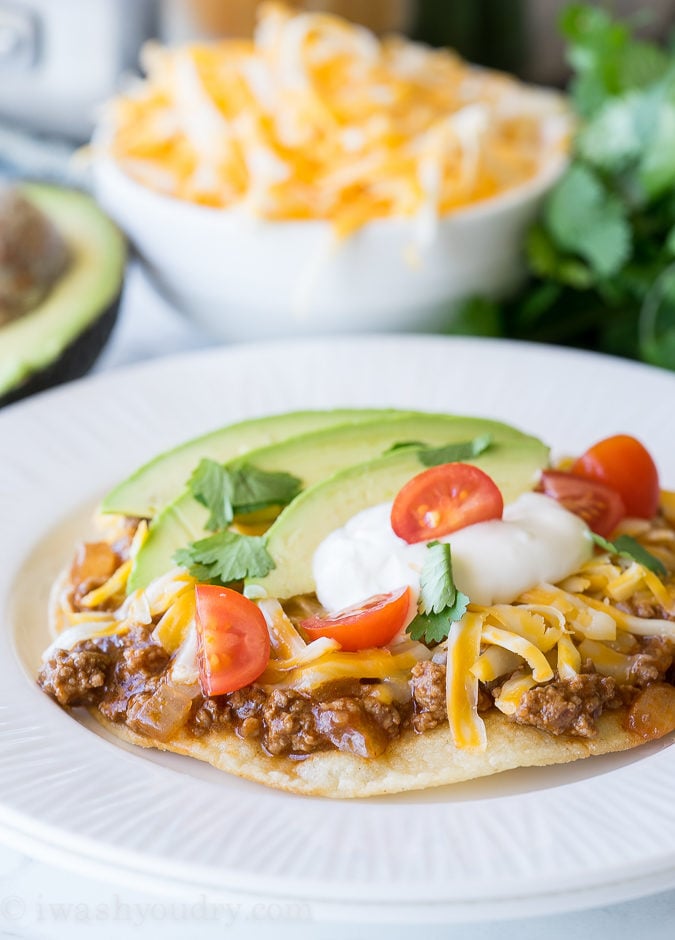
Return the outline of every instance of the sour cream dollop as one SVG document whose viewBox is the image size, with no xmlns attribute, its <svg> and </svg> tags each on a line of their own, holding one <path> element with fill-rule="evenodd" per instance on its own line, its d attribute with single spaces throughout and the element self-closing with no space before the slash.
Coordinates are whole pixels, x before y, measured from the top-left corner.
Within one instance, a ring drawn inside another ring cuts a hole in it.
<svg viewBox="0 0 675 940">
<path fill-rule="evenodd" d="M 568 576 L 592 556 L 593 544 L 586 523 L 544 494 L 526 493 L 504 508 L 503 519 L 473 524 L 440 539 L 451 544 L 454 577 L 457 586 L 476 604 L 511 603 L 523 592 L 542 582 L 556 582 Z M 419 593 L 421 570 L 425 559 L 427 542 L 408 544 L 393 532 L 390 521 L 391 503 L 384 503 L 360 512 L 321 542 L 313 556 L 313 572 L 319 601 L 330 612 L 339 611 L 376 594 L 389 592 L 408 584 L 416 598 Z"/>
</svg>

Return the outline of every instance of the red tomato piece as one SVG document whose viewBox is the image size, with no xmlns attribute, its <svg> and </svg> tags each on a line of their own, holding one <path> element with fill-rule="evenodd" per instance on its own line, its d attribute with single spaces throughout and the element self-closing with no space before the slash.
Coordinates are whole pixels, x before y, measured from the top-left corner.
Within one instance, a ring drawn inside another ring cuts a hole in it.
<svg viewBox="0 0 675 940">
<path fill-rule="evenodd" d="M 616 435 L 602 440 L 591 447 L 573 464 L 571 471 L 576 475 L 605 484 L 618 492 L 623 500 L 627 515 L 650 519 L 656 515 L 659 505 L 660 486 L 657 468 L 647 449 L 634 437 L 627 435 Z"/>
<path fill-rule="evenodd" d="M 488 475 L 473 465 L 461 463 L 449 463 L 433 467 L 417 475 L 404 485 L 395 498 L 391 513 L 391 525 L 396 534 L 410 544 L 441 537 L 472 524 L 502 517 L 503 509 L 503 499 L 500 490 Z"/>
<path fill-rule="evenodd" d="M 196 600 L 198 655 L 201 688 L 205 695 L 218 695 L 232 692 L 249 684 L 259 677 L 268 664 L 270 656 L 270 642 L 268 629 L 263 615 L 256 604 L 234 590 L 213 585 L 200 584 L 195 587 Z"/>
<path fill-rule="evenodd" d="M 337 639 L 343 650 L 352 651 L 383 646 L 390 642 L 404 625 L 409 611 L 411 599 L 410 588 L 406 586 L 394 592 L 375 595 L 360 603 L 333 614 L 312 617 L 300 622 L 300 626 L 312 641 L 322 636 Z"/>
<path fill-rule="evenodd" d="M 626 514 L 624 505 L 620 495 L 612 488 L 570 473 L 559 471 L 546 471 L 541 475 L 540 490 L 555 499 L 568 510 L 581 517 L 594 532 L 607 538 Z"/>
</svg>

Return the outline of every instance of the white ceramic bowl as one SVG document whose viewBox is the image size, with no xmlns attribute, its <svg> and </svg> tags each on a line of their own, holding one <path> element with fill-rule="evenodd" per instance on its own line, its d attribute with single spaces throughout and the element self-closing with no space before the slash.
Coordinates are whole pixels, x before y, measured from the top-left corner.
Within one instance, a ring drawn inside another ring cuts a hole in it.
<svg viewBox="0 0 675 940">
<path fill-rule="evenodd" d="M 336 246 L 329 223 L 318 221 L 273 222 L 251 218 L 238 211 L 204 207 L 159 194 L 134 181 L 109 159 L 101 158 L 94 167 L 95 190 L 100 203 L 130 237 L 163 293 L 181 310 L 219 338 L 234 341 L 360 331 L 443 331 L 452 327 L 452 309 L 457 302 L 475 294 L 500 298 L 514 290 L 523 278 L 522 239 L 543 198 L 564 170 L 566 160 L 562 156 L 550 161 L 543 172 L 529 182 L 492 199 L 441 218 L 431 243 L 421 246 L 411 219 L 392 219 L 373 221 Z"/>
</svg>

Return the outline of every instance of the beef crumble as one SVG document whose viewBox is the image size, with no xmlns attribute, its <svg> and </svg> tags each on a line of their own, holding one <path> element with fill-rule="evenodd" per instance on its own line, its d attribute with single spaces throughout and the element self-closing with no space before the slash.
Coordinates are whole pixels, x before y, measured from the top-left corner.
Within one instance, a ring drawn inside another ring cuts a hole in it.
<svg viewBox="0 0 675 940">
<path fill-rule="evenodd" d="M 514 715 L 515 722 L 530 725 L 555 735 L 568 734 L 580 737 L 592 737 L 595 733 L 595 721 L 606 708 L 617 707 L 622 704 L 615 679 L 594 673 L 581 673 L 569 679 L 558 678 L 548 684 L 532 688 L 523 695 Z"/>
<path fill-rule="evenodd" d="M 151 638 L 152 627 L 134 626 L 124 634 L 84 641 L 70 650 L 56 650 L 54 654 L 41 668 L 37 680 L 40 687 L 64 707 L 90 706 L 96 705 L 105 717 L 114 722 L 125 722 L 129 708 L 136 696 L 145 694 L 155 688 L 159 678 L 165 671 L 169 661 L 169 654 Z"/>
<path fill-rule="evenodd" d="M 380 699 L 378 685 L 351 679 L 328 684 L 313 692 L 278 688 L 268 691 L 254 684 L 224 696 L 206 697 L 196 694 L 191 701 L 181 703 L 180 725 L 196 737 L 229 728 L 243 738 L 257 740 L 266 753 L 301 758 L 319 750 L 338 749 L 366 757 L 379 756 L 405 727 L 421 733 L 446 723 L 446 666 L 429 660 L 414 664 L 410 680 L 411 702 L 393 703 Z M 170 656 L 152 637 L 152 625 L 133 627 L 124 634 L 84 641 L 69 651 L 59 650 L 43 665 L 37 683 L 63 707 L 97 706 L 103 716 L 114 722 L 123 722 L 139 733 L 153 733 L 152 725 L 143 722 L 144 714 L 165 688 Z M 636 640 L 635 653 L 630 657 L 629 683 L 620 685 L 612 678 L 596 674 L 588 661 L 580 674 L 570 679 L 556 679 L 525 692 L 512 718 L 516 723 L 530 725 L 552 734 L 589 737 L 595 734 L 595 721 L 605 709 L 631 704 L 643 689 L 666 679 L 673 662 L 673 643 L 667 639 L 655 637 Z M 491 708 L 500 689 L 479 686 L 479 712 Z"/>
<path fill-rule="evenodd" d="M 215 697 L 196 696 L 186 722 L 186 729 L 196 736 L 231 727 L 240 737 L 258 739 L 268 754 L 301 757 L 319 750 L 335 748 L 370 758 L 384 752 L 389 741 L 397 736 L 409 710 L 406 706 L 379 701 L 373 685 L 350 681 L 328 685 L 318 694 L 276 689 L 267 692 L 255 684 L 226 695 Z M 138 626 L 120 636 L 84 641 L 69 651 L 59 650 L 44 664 L 38 676 L 38 684 L 64 707 L 96 706 L 109 721 L 125 723 L 141 734 L 146 730 L 139 720 L 143 708 L 165 680 L 169 659 L 167 652 L 153 640 L 150 627 Z"/>
<path fill-rule="evenodd" d="M 103 695 L 110 659 L 97 647 L 90 640 L 71 651 L 57 650 L 54 655 L 42 668 L 38 677 L 38 684 L 63 707 L 95 705 Z"/>
</svg>

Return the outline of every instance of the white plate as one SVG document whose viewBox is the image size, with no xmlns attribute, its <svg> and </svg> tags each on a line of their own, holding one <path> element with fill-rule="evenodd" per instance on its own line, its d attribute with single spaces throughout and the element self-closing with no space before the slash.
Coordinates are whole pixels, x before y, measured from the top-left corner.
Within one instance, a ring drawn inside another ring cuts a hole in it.
<svg viewBox="0 0 675 940">
<path fill-rule="evenodd" d="M 675 750 L 667 742 L 558 768 L 521 770 L 469 784 L 395 797 L 349 802 L 294 797 L 230 777 L 189 759 L 120 747 L 84 721 L 68 716 L 36 688 L 33 678 L 47 637 L 45 607 L 50 581 L 85 528 L 90 509 L 107 488 L 153 454 L 198 433 L 243 417 L 299 408 L 356 405 L 413 407 L 484 415 L 506 420 L 547 439 L 558 452 L 577 452 L 601 436 L 623 431 L 639 435 L 656 455 L 664 481 L 675 488 L 675 454 L 669 417 L 675 400 L 675 376 L 646 367 L 576 352 L 502 342 L 405 336 L 334 340 L 217 350 L 159 362 L 86 380 L 7 410 L 0 417 L 0 603 L 3 615 L 0 637 L 0 824 L 14 841 L 51 857 L 60 853 L 82 868 L 89 864 L 169 890 L 250 893 L 311 900 L 314 915 L 411 921 L 493 917 L 567 909 L 633 896 L 675 885 Z"/>
</svg>

